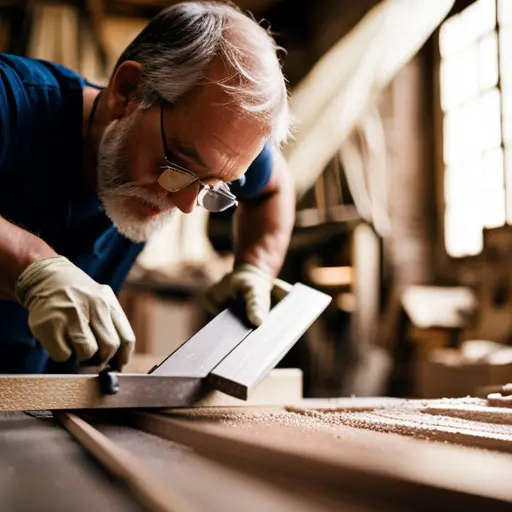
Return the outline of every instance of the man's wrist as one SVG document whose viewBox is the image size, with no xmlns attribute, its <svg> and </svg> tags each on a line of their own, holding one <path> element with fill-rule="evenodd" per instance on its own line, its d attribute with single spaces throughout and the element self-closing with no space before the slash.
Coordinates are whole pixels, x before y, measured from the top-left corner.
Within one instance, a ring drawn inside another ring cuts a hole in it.
<svg viewBox="0 0 512 512">
<path fill-rule="evenodd" d="M 30 266 L 37 261 L 50 258 L 54 258 L 60 256 L 55 251 L 44 242 L 40 240 L 37 241 L 41 243 L 30 243 L 24 252 L 20 256 L 17 263 L 16 275 L 16 279 Z"/>
</svg>

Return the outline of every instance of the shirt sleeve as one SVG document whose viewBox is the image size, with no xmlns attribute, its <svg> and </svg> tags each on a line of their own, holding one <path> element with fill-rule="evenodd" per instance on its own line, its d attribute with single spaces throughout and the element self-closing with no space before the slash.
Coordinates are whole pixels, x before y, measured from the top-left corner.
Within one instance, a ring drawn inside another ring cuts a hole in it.
<svg viewBox="0 0 512 512">
<path fill-rule="evenodd" d="M 246 173 L 242 179 L 235 182 L 231 185 L 232 192 L 240 199 L 249 199 L 257 197 L 264 190 L 270 179 L 272 172 L 272 153 L 270 144 L 267 143 L 259 154 L 249 167 Z"/>
<path fill-rule="evenodd" d="M 60 82 L 66 75 L 72 76 L 72 72 L 60 66 L 48 62 L 0 53 L 0 176 L 12 169 L 19 169 L 33 161 L 35 155 L 43 155 L 51 145 L 61 116 L 63 100 Z"/>
</svg>

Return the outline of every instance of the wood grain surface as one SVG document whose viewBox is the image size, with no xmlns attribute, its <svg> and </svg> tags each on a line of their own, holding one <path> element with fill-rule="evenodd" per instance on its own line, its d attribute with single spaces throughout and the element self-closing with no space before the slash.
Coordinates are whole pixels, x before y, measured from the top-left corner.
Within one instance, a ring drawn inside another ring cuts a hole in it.
<svg viewBox="0 0 512 512">
<path fill-rule="evenodd" d="M 0 375 L 0 411 L 49 410 L 61 409 L 150 407 L 183 407 L 195 401 L 201 388 L 201 380 L 192 378 L 152 376 L 139 374 L 118 374 L 119 384 L 119 392 L 114 395 L 105 395 L 101 392 L 97 375 L 93 374 L 82 374 L 80 375 Z"/>
<path fill-rule="evenodd" d="M 254 329 L 243 323 L 239 316 L 228 308 L 219 314 L 167 358 L 155 369 L 150 372 L 154 375 L 181 375 L 189 377 L 204 378 Z"/>
<path fill-rule="evenodd" d="M 110 420 L 98 419 L 96 412 L 86 416 L 87 421 L 117 445 L 129 452 L 143 465 L 156 471 L 165 482 L 180 492 L 197 510 L 211 512 L 312 512 L 332 512 L 340 510 L 340 502 L 331 500 L 319 493 L 309 493 L 309 487 L 297 485 L 290 479 L 285 485 L 278 481 L 279 475 L 255 475 L 240 468 L 230 466 L 228 461 L 214 461 L 201 456 L 188 447 L 125 425 L 119 422 L 118 415 L 109 414 Z M 346 498 L 341 509 L 345 512 L 361 512 L 367 509 Z M 393 508 L 388 512 L 397 512 Z"/>
<path fill-rule="evenodd" d="M 12 512 L 47 511 L 62 511 L 85 512 L 98 511 L 121 512 L 143 512 L 144 510 L 123 487 L 112 481 L 102 467 L 97 465 L 79 445 L 73 441 L 67 433 L 56 425 L 52 419 L 37 419 L 22 413 L 0 413 L 0 510 Z"/>
<path fill-rule="evenodd" d="M 98 378 L 96 374 L 68 375 L 0 375 L 0 411 L 53 410 L 123 408 L 156 408 L 160 409 L 188 407 L 264 405 L 284 405 L 298 403 L 302 397 L 302 372 L 297 369 L 276 369 L 271 372 L 254 393 L 248 401 L 240 400 L 216 390 L 200 379 L 140 374 L 119 374 L 120 389 L 117 395 L 104 395 L 100 392 Z"/>
<path fill-rule="evenodd" d="M 74 414 L 61 412 L 54 415 L 69 433 L 107 469 L 114 476 L 122 480 L 135 495 L 143 507 L 153 512 L 192 512 L 196 510 L 172 485 L 165 483 L 161 478 L 152 468 L 143 465 L 127 451 L 118 446 L 84 420 Z"/>
<path fill-rule="evenodd" d="M 217 460 L 229 461 L 266 471 L 271 479 L 273 474 L 285 474 L 304 485 L 322 489 L 325 495 L 341 497 L 347 493 L 356 494 L 362 501 L 369 500 L 375 504 L 384 503 L 417 510 L 431 510 L 436 507 L 496 510 L 509 510 L 512 504 L 512 489 L 504 475 L 512 474 L 512 459 L 509 455 L 423 441 L 403 436 L 360 429 L 354 426 L 329 424 L 325 419 L 273 409 L 249 411 L 245 410 L 184 411 L 180 416 L 146 413 L 134 413 L 136 425 L 143 430 L 188 446 L 199 453 Z"/>
<path fill-rule="evenodd" d="M 217 389 L 241 399 L 246 400 L 257 386 L 276 365 L 325 309 L 331 301 L 331 296 L 299 283 L 294 285 L 291 291 L 272 309 L 262 325 L 253 331 L 211 371 L 208 377 L 209 382 Z"/>
</svg>

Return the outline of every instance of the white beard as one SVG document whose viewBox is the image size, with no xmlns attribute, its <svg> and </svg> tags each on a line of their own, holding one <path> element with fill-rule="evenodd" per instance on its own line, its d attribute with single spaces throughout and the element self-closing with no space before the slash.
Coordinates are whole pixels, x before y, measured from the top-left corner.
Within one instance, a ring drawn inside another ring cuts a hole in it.
<svg viewBox="0 0 512 512">
<path fill-rule="evenodd" d="M 98 194 L 106 214 L 121 234 L 136 243 L 148 241 L 151 235 L 164 226 L 176 209 L 169 210 L 169 200 L 155 195 L 129 181 L 124 171 L 124 164 L 127 153 L 127 135 L 138 114 L 133 114 L 126 119 L 119 121 L 112 121 L 105 130 L 99 146 L 98 157 Z M 130 209 L 127 202 L 127 198 L 137 198 L 153 208 L 167 210 L 158 215 L 142 219 L 133 213 Z"/>
</svg>

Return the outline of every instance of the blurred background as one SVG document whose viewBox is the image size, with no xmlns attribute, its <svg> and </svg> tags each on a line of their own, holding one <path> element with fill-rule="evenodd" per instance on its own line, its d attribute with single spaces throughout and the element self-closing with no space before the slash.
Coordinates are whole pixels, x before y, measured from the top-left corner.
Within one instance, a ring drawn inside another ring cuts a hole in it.
<svg viewBox="0 0 512 512">
<path fill-rule="evenodd" d="M 303 282 L 333 296 L 331 305 L 279 365 L 300 368 L 304 374 L 304 396 L 312 397 L 381 395 L 419 397 L 478 395 L 512 378 L 512 51 L 512 0 L 321 0 L 298 2 L 291 0 L 239 0 L 234 2 L 271 30 L 278 43 L 286 50 L 281 59 L 289 83 L 292 111 L 297 120 L 295 139 L 284 149 L 297 189 L 297 218 L 292 240 L 281 277 L 290 282 Z M 175 220 L 146 246 L 120 296 L 138 338 L 136 364 L 148 369 L 195 333 L 205 322 L 197 303 L 201 291 L 230 268 L 232 257 L 231 210 L 214 216 L 199 210 Z M 0 0 L 0 51 L 50 60 L 73 68 L 97 83 L 105 83 L 119 54 L 150 18 L 173 1 L 145 0 L 24 1 Z"/>
</svg>

